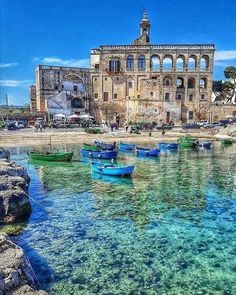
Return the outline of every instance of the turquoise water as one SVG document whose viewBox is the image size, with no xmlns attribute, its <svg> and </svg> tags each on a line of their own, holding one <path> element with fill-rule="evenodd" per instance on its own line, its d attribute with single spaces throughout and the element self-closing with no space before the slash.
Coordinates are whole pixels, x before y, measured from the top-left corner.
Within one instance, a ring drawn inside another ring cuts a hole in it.
<svg viewBox="0 0 236 295">
<path fill-rule="evenodd" d="M 120 162 L 136 163 L 136 170 L 133 179 L 119 179 L 91 174 L 89 165 L 85 162 L 63 163 L 29 162 L 25 150 L 14 151 L 13 159 L 27 168 L 31 178 L 30 195 L 37 203 L 33 202 L 33 213 L 27 226 L 17 241 L 25 250 L 38 277 L 41 287 L 47 289 L 50 295 L 89 294 L 130 294 L 163 294 L 167 295 L 212 294 L 232 295 L 236 293 L 236 145 L 223 149 L 219 146 L 215 146 L 213 151 L 200 151 L 184 150 L 174 153 L 161 154 L 160 160 L 137 158 L 131 154 L 120 154 Z"/>
</svg>

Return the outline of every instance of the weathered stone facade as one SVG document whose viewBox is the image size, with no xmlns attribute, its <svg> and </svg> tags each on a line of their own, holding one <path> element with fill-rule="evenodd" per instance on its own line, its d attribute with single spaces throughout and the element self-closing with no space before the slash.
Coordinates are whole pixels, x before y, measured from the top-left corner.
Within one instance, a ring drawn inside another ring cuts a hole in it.
<svg viewBox="0 0 236 295">
<path fill-rule="evenodd" d="M 31 85 L 29 88 L 30 102 L 30 109 L 32 113 L 36 112 L 37 110 L 36 92 L 36 87 L 35 85 Z"/>
<path fill-rule="evenodd" d="M 216 103 L 212 103 L 210 109 L 210 121 L 214 122 L 222 119 L 229 118 L 231 117 L 229 116 L 236 117 L 236 105 L 232 103 L 224 104 L 220 103 L 222 102 L 218 102 Z"/>
<path fill-rule="evenodd" d="M 49 115 L 54 115 L 60 113 L 67 115 L 75 113 L 79 113 L 84 111 L 89 108 L 90 90 L 90 73 L 89 69 L 69 67 L 49 66 L 39 65 L 36 70 L 36 92 L 37 110 L 41 112 L 48 112 Z"/>
<path fill-rule="evenodd" d="M 174 122 L 197 121 L 201 119 L 209 119 L 209 112 L 212 90 L 212 80 L 215 46 L 211 44 L 181 45 L 150 45 L 150 24 L 146 12 L 140 24 L 140 37 L 130 45 L 125 45 L 119 46 L 115 45 L 101 46 L 96 49 L 92 49 L 90 54 L 91 64 L 92 99 L 104 110 L 104 104 L 108 105 L 115 102 L 119 105 L 125 106 L 125 116 L 127 120 L 138 121 L 168 121 L 173 120 Z M 100 111 L 100 119 L 105 120 L 105 114 Z"/>
</svg>

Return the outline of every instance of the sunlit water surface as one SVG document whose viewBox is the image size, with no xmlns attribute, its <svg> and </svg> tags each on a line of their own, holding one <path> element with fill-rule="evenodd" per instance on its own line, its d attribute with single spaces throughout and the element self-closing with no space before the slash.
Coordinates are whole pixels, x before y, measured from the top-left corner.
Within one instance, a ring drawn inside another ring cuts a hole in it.
<svg viewBox="0 0 236 295">
<path fill-rule="evenodd" d="M 201 295 L 212 294 L 232 295 L 236 293 L 236 145 L 224 149 L 220 146 L 215 146 L 213 151 L 204 151 L 184 150 L 174 153 L 162 154 L 159 160 L 153 159 L 136 158 L 132 153 L 120 154 L 119 161 L 125 163 L 136 163 L 134 179 L 119 179 L 91 174 L 89 163 L 83 162 L 63 163 L 29 162 L 26 150 L 13 150 L 13 159 L 26 167 L 31 178 L 30 196 L 39 203 L 33 202 L 33 212 L 28 224 L 22 234 L 17 238 L 17 242 L 24 248 L 32 264 L 41 286 L 53 295 L 81 294 L 85 295 L 100 294 L 130 294 Z"/>
</svg>

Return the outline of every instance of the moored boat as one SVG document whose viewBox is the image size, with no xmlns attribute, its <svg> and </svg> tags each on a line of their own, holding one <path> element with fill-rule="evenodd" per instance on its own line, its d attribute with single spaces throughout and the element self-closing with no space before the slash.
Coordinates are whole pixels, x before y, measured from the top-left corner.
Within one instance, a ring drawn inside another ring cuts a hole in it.
<svg viewBox="0 0 236 295">
<path fill-rule="evenodd" d="M 198 143 L 198 147 L 204 149 L 211 149 L 212 147 L 212 142 L 208 141 L 204 142 L 200 142 Z"/>
<path fill-rule="evenodd" d="M 233 140 L 229 138 L 225 138 L 221 140 L 221 143 L 225 145 L 229 145 L 233 144 Z"/>
<path fill-rule="evenodd" d="M 83 149 L 89 151 L 100 151 L 101 149 L 99 146 L 85 143 L 83 143 Z"/>
<path fill-rule="evenodd" d="M 142 156 L 158 157 L 158 156 L 160 152 L 160 150 L 159 149 L 155 149 L 145 148 L 136 147 L 136 154 Z"/>
<path fill-rule="evenodd" d="M 114 144 L 101 142 L 97 140 L 95 140 L 95 145 L 101 149 L 104 150 L 114 150 L 116 147 L 116 142 L 112 143 Z"/>
<path fill-rule="evenodd" d="M 86 150 L 82 148 L 81 151 L 81 155 L 84 157 L 94 158 L 103 159 L 116 159 L 118 154 L 118 152 L 114 150 L 110 151 L 109 150 L 91 151 Z"/>
<path fill-rule="evenodd" d="M 133 165 L 125 166 L 113 164 L 114 163 L 108 164 L 100 163 L 96 162 L 92 162 L 91 164 L 91 168 L 93 172 L 99 173 L 104 175 L 117 176 L 127 176 L 132 174 L 134 170 L 135 166 Z"/>
<path fill-rule="evenodd" d="M 196 138 L 186 137 L 182 137 L 178 139 L 179 147 L 184 147 L 195 148 L 197 146 L 198 140 Z"/>
<path fill-rule="evenodd" d="M 120 150 L 129 150 L 130 151 L 134 149 L 135 147 L 135 145 L 133 144 L 128 143 L 124 143 L 120 142 L 119 147 Z"/>
<path fill-rule="evenodd" d="M 177 150 L 178 148 L 178 143 L 168 143 L 160 142 L 162 143 L 158 143 L 157 146 L 160 150 Z"/>
<path fill-rule="evenodd" d="M 27 153 L 29 154 L 30 159 L 34 160 L 47 161 L 58 161 L 62 162 L 71 161 L 73 156 L 74 152 L 43 152 L 31 151 Z"/>
</svg>

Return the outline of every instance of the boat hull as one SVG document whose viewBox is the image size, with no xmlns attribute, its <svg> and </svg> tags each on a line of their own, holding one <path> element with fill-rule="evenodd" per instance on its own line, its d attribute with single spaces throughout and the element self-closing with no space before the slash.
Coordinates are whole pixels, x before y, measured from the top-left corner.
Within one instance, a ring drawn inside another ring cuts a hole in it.
<svg viewBox="0 0 236 295">
<path fill-rule="evenodd" d="M 132 174 L 134 170 L 135 166 L 116 166 L 112 164 L 110 165 L 105 165 L 94 163 L 92 163 L 91 166 L 93 172 L 99 173 L 104 175 L 115 176 L 125 176 L 132 175 Z"/>
<path fill-rule="evenodd" d="M 230 139 L 223 139 L 221 142 L 222 144 L 229 145 L 233 144 L 233 141 Z"/>
<path fill-rule="evenodd" d="M 103 159 L 116 159 L 118 154 L 118 152 L 116 151 L 89 151 L 82 149 L 81 150 L 81 155 L 84 157 L 94 158 Z"/>
<path fill-rule="evenodd" d="M 158 156 L 160 152 L 160 150 L 158 149 L 143 149 L 137 148 L 136 151 L 137 155 L 149 157 L 149 156 L 152 157 L 158 157 Z"/>
<path fill-rule="evenodd" d="M 67 153 L 42 153 L 28 152 L 30 159 L 34 160 L 45 161 L 51 161 L 66 162 L 71 161 L 73 156 L 73 152 Z"/>
<path fill-rule="evenodd" d="M 158 143 L 157 145 L 160 150 L 177 150 L 178 148 L 178 143 Z"/>
<path fill-rule="evenodd" d="M 125 150 L 132 151 L 135 147 L 135 145 L 134 144 L 120 143 L 119 148 L 121 150 Z"/>
<path fill-rule="evenodd" d="M 211 149 L 212 147 L 212 142 L 199 142 L 198 147 L 204 149 Z"/>
<path fill-rule="evenodd" d="M 178 139 L 179 147 L 195 148 L 197 145 L 197 139 L 188 137 L 184 138 L 180 138 Z"/>
</svg>

